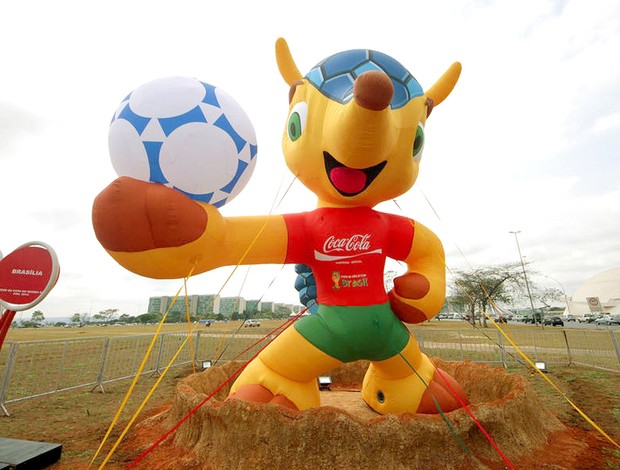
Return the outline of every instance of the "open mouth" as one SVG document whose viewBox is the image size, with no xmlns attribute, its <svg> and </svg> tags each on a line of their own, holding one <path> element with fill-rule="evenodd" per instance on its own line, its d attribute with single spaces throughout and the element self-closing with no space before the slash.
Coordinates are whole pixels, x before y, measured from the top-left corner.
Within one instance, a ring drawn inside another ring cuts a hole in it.
<svg viewBox="0 0 620 470">
<path fill-rule="evenodd" d="M 323 151 L 326 171 L 330 182 L 340 194 L 347 197 L 351 197 L 361 193 L 367 188 L 383 169 L 387 163 L 387 160 L 366 169 L 357 169 L 348 167 L 340 163 L 328 152 Z"/>
</svg>

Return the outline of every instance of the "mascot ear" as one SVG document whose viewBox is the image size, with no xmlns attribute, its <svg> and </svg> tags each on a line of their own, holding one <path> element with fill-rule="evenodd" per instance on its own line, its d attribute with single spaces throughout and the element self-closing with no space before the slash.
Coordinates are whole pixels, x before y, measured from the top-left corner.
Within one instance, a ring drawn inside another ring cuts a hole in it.
<svg viewBox="0 0 620 470">
<path fill-rule="evenodd" d="M 299 71 L 293 59 L 286 41 L 282 38 L 278 38 L 276 42 L 276 59 L 279 70 L 286 83 L 291 86 L 296 82 L 302 80 L 302 75 Z"/>
<path fill-rule="evenodd" d="M 439 105 L 452 91 L 458 80 L 461 72 L 461 64 L 458 62 L 454 62 L 448 69 L 431 88 L 426 91 L 425 96 L 431 100 L 431 107 Z"/>
</svg>

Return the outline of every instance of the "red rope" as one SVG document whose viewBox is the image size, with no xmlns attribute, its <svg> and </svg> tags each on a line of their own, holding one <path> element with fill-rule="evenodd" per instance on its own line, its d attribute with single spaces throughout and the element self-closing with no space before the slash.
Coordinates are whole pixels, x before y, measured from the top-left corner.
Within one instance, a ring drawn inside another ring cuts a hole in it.
<svg viewBox="0 0 620 470">
<path fill-rule="evenodd" d="M 246 368 L 249 363 L 258 356 L 263 349 L 276 338 L 273 338 L 243 364 L 221 384 L 209 395 L 207 396 L 161 437 L 134 460 L 126 469 L 129 470 L 133 468 L 150 453 L 154 450 L 179 428 L 184 423 L 221 390 Z M 506 464 L 510 470 L 516 470 L 516 468 L 482 425 L 476 418 L 466 404 L 442 374 L 441 370 L 437 368 L 437 371 L 442 378 L 452 394 L 471 418 Z M 237 355 L 234 360 L 261 342 L 270 335 L 284 329 L 298 319 L 308 309 L 306 308 L 298 314 L 267 334 Z"/>
<path fill-rule="evenodd" d="M 133 468 L 172 434 L 185 422 L 230 382 L 254 359 L 258 356 L 263 349 L 275 339 L 274 338 L 266 344 L 222 383 L 209 395 L 205 398 L 153 444 L 135 459 L 127 468 L 128 470 Z M 285 322 L 277 328 L 268 333 L 260 339 L 240 353 L 232 360 L 234 360 L 261 342 L 270 335 L 278 331 L 283 329 L 298 319 L 307 309 L 307 308 Z"/>
<path fill-rule="evenodd" d="M 511 462 L 508 458 L 501 450 L 497 444 L 483 426 L 476 418 L 466 404 L 445 377 L 440 369 L 436 367 L 436 372 L 440 375 L 452 394 L 471 418 L 496 451 L 508 466 L 512 470 L 516 470 L 516 468 Z"/>
</svg>

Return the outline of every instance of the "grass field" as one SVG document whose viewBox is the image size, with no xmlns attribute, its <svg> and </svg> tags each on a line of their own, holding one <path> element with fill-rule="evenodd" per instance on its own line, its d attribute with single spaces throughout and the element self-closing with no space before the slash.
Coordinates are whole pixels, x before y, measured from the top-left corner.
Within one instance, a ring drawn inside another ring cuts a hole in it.
<svg viewBox="0 0 620 470">
<path fill-rule="evenodd" d="M 104 393 L 83 388 L 10 404 L 11 417 L 0 416 L 0 436 L 50 442 L 59 442 L 64 445 L 62 461 L 54 466 L 53 470 L 86 468 L 126 394 L 130 380 L 106 384 Z M 571 400 L 598 425 L 620 441 L 620 374 L 582 367 L 556 365 L 549 368 L 547 376 L 561 391 L 555 390 L 537 373 L 522 366 L 512 365 L 508 370 L 526 376 L 546 406 L 553 410 L 565 424 L 594 432 L 584 418 L 568 403 L 567 398 Z M 124 337 L 153 334 L 156 325 L 140 326 L 25 329 L 10 329 L 7 341 L 23 342 L 105 337 Z M 434 321 L 414 327 L 428 341 L 432 340 L 433 344 L 454 343 L 457 338 L 467 347 L 473 347 L 483 341 L 497 340 L 498 334 L 494 328 L 474 329 L 466 323 L 457 321 Z M 174 368 L 165 376 L 153 394 L 141 416 L 147 416 L 170 402 L 177 381 L 193 372 L 191 366 Z M 138 382 L 117 427 L 107 442 L 112 442 L 155 383 L 157 376 L 142 376 Z M 281 325 L 282 321 L 264 321 L 260 328 L 243 328 L 241 322 L 217 323 L 208 328 L 196 325 L 201 332 L 216 333 L 264 335 Z M 509 325 L 510 334 L 520 337 L 520 347 L 532 346 L 531 332 L 540 333 L 539 328 L 529 325 Z M 605 451 L 607 466 L 601 468 L 620 470 L 620 453 L 608 446 Z M 162 326 L 163 333 L 188 332 L 188 325 L 175 324 Z M 459 357 L 447 358 L 442 353 L 448 350 L 440 349 L 437 355 L 445 359 L 459 360 Z M 119 464 L 114 464 L 114 459 L 107 468 L 124 468 Z M 559 336 L 559 329 L 546 329 Z M 117 457 L 119 461 L 128 457 L 124 455 Z"/>
<path fill-rule="evenodd" d="M 151 334 L 155 332 L 157 325 L 136 325 L 102 326 L 89 325 L 84 327 L 49 327 L 36 329 L 30 328 L 11 328 L 5 341 L 28 341 L 85 338 L 107 336 L 129 336 L 143 334 Z M 186 323 L 166 324 L 162 325 L 162 332 L 186 332 L 190 329 L 195 330 L 225 332 L 231 333 L 240 329 L 246 332 L 261 333 L 266 334 L 283 324 L 286 320 L 261 320 L 261 327 L 243 328 L 243 321 L 217 322 L 208 327 L 192 324 L 189 328 Z M 481 332 L 489 332 L 496 336 L 496 329 L 490 325 L 486 328 L 478 327 L 474 328 L 467 322 L 455 320 L 444 320 L 425 322 L 411 327 L 417 331 L 432 330 L 470 330 L 470 336 L 476 339 L 480 336 Z M 536 326 L 529 324 L 512 323 L 501 327 L 509 331 L 560 331 L 558 327 L 546 327 L 542 330 L 540 326 Z M 465 341 L 468 336 L 464 336 Z"/>
</svg>

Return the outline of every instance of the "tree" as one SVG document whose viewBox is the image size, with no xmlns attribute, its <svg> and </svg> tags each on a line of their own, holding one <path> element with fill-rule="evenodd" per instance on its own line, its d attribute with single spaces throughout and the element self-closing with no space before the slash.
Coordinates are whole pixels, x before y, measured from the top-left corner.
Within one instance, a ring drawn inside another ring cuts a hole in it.
<svg viewBox="0 0 620 470">
<path fill-rule="evenodd" d="M 487 311 L 488 307 L 494 303 L 510 303 L 515 295 L 522 290 L 524 280 L 522 268 L 520 263 L 493 266 L 488 266 L 467 271 L 455 271 L 454 276 L 450 301 L 452 305 L 458 305 L 464 310 L 473 326 L 477 319 L 479 323 L 486 327 L 486 316 L 482 313 Z"/>
<path fill-rule="evenodd" d="M 83 320 L 83 315 L 79 313 L 75 313 L 70 317 L 70 321 L 73 323 L 77 324 L 81 324 Z"/>
<path fill-rule="evenodd" d="M 145 313 L 147 314 L 142 314 L 137 316 L 136 318 L 136 322 L 143 323 L 143 324 L 150 323 L 157 323 L 161 320 L 162 316 L 161 314 L 157 313 Z"/>
<path fill-rule="evenodd" d="M 107 310 L 100 311 L 98 315 L 103 319 L 103 321 L 107 323 L 114 319 L 114 318 L 119 310 L 120 309 L 105 309 Z"/>
<path fill-rule="evenodd" d="M 535 296 L 540 302 L 544 304 L 546 308 L 552 308 L 550 302 L 564 301 L 565 297 L 564 292 L 557 288 L 546 288 L 541 292 L 535 292 Z"/>
<path fill-rule="evenodd" d="M 33 312 L 31 318 L 31 322 L 35 324 L 40 325 L 45 321 L 45 317 L 43 313 L 39 310 Z"/>
<path fill-rule="evenodd" d="M 127 314 L 123 314 L 118 318 L 119 322 L 126 323 L 133 323 L 135 322 L 135 318 L 134 317 Z"/>
</svg>

